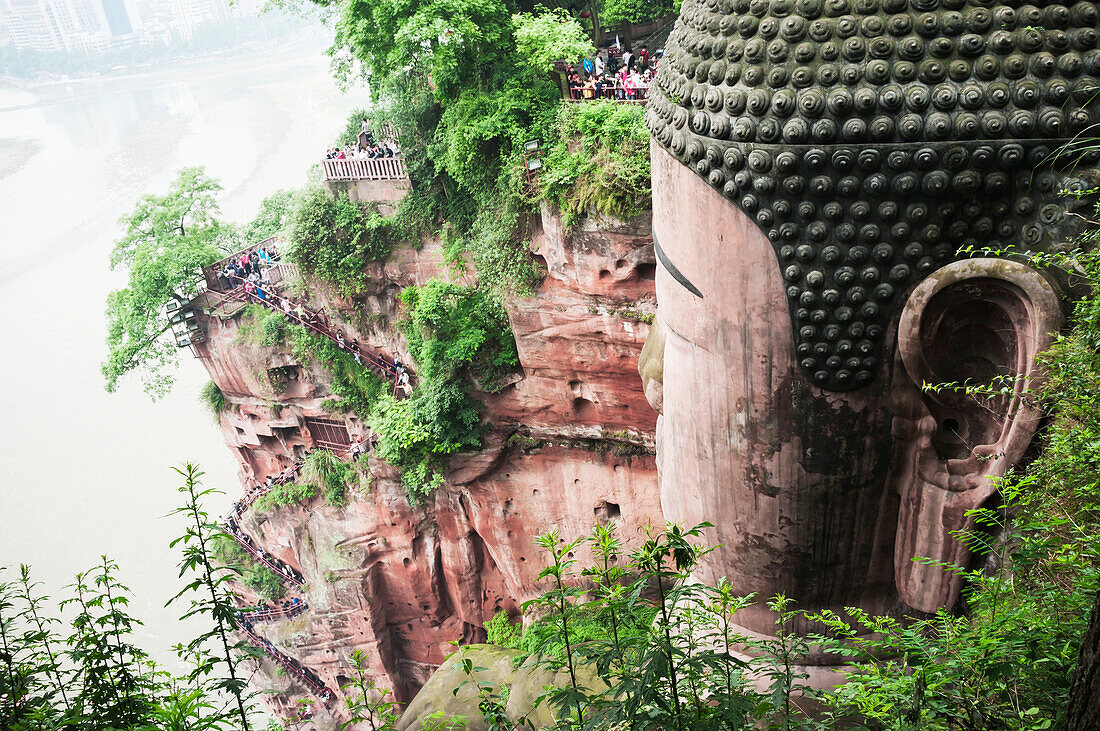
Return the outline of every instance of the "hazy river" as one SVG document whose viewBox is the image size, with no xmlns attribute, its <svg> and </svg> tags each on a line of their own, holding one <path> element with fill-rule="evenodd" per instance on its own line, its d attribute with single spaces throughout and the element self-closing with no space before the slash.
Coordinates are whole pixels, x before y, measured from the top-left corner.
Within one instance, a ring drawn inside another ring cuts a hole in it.
<svg viewBox="0 0 1100 731">
<path fill-rule="evenodd" d="M 0 567 L 29 563 L 52 595 L 106 553 L 121 564 L 123 581 L 135 590 L 134 612 L 147 623 L 140 642 L 164 660 L 171 645 L 188 637 L 175 620 L 181 610 L 162 606 L 177 589 L 176 554 L 167 544 L 181 530 L 179 522 L 162 517 L 178 504 L 178 476 L 169 468 L 189 460 L 201 463 L 210 485 L 238 494 L 235 465 L 210 416 L 195 398 L 207 376 L 198 361 L 184 357 L 173 394 L 157 403 L 150 402 L 135 378 L 113 395 L 104 392 L 99 367 L 104 355 L 104 303 L 106 294 L 123 280 L 108 269 L 108 253 L 120 232 L 118 220 L 145 191 L 163 192 L 179 167 L 202 164 L 223 183 L 222 208 L 228 220 L 248 221 L 262 197 L 279 188 L 301 186 L 310 166 L 341 129 L 350 110 L 364 103 L 364 92 L 341 95 L 330 78 L 320 33 L 267 51 L 127 78 L 14 90 L 0 87 L 0 404 Z M 223 513 L 229 497 L 223 497 L 211 510 Z"/>
</svg>

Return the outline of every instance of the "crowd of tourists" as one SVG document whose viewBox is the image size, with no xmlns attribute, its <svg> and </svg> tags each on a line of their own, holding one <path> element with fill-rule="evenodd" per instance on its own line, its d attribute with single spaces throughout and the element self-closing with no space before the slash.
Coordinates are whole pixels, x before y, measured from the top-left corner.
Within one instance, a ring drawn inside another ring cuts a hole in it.
<svg viewBox="0 0 1100 731">
<path fill-rule="evenodd" d="M 371 159 L 390 158 L 400 156 L 400 149 L 396 141 L 392 139 L 377 140 L 373 132 L 368 118 L 362 118 L 360 131 L 355 142 L 346 144 L 341 148 L 337 146 L 330 149 L 326 152 L 325 159 Z"/>
<path fill-rule="evenodd" d="M 223 269 L 217 273 L 220 290 L 228 291 L 242 283 L 251 300 L 266 300 L 270 290 L 269 268 L 280 259 L 280 255 L 275 244 L 271 243 L 240 254 L 229 260 Z"/>
<path fill-rule="evenodd" d="M 250 253 L 246 252 L 229 262 L 222 271 L 218 272 L 219 288 L 225 292 L 231 292 L 239 285 L 243 287 L 244 299 L 249 302 L 259 304 L 280 312 L 292 322 L 296 322 L 332 340 L 340 349 L 349 353 L 359 366 L 370 365 L 395 382 L 396 390 L 408 395 L 412 388 L 408 372 L 399 361 L 389 361 L 383 356 L 370 353 L 356 338 L 347 339 L 338 327 L 333 327 L 323 310 L 313 311 L 306 309 L 303 303 L 273 292 L 267 269 L 275 262 L 262 246 Z"/>
<path fill-rule="evenodd" d="M 343 148 L 333 147 L 326 154 L 325 159 L 368 159 L 391 158 L 401 154 L 395 143 L 384 142 L 366 147 L 361 144 L 347 144 Z"/>
<path fill-rule="evenodd" d="M 593 58 L 587 58 L 569 70 L 569 91 L 571 99 L 589 99 L 604 98 L 626 100 L 642 100 L 647 98 L 649 86 L 653 79 L 657 64 L 663 53 L 660 49 L 652 55 L 644 43 L 636 53 L 629 47 L 614 46 L 598 53 Z"/>
</svg>

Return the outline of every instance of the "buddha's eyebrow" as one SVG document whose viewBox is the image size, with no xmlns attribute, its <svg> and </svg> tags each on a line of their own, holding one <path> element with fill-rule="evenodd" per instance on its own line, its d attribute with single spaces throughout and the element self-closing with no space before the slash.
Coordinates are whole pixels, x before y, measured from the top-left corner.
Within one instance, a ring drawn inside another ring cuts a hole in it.
<svg viewBox="0 0 1100 731">
<path fill-rule="evenodd" d="M 670 275 L 680 284 L 697 297 L 703 298 L 703 294 L 669 259 L 659 243 L 656 233 L 653 236 L 655 253 L 658 260 Z"/>
</svg>

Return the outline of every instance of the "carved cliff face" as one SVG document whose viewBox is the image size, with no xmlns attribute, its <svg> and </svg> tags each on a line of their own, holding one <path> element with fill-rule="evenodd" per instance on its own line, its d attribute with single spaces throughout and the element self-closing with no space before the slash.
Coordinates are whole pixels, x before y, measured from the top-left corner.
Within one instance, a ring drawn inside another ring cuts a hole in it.
<svg viewBox="0 0 1100 731">
<path fill-rule="evenodd" d="M 686 0 L 648 103 L 647 119 L 653 133 L 654 211 L 661 348 L 649 348 L 643 372 L 663 374 L 663 387 L 651 375 L 645 391 L 663 404 L 657 445 L 666 518 L 713 522 L 718 543 L 705 578 L 728 575 L 743 592 L 788 593 L 808 609 L 860 606 L 878 613 L 909 606 L 929 611 L 957 600 L 958 581 L 911 565 L 913 555 L 965 562 L 968 557 L 949 532 L 969 525 L 964 513 L 991 495 L 990 481 L 1018 459 L 1034 431 L 1037 415 L 1017 395 L 991 407 L 922 392 L 922 382 L 1007 377 L 1018 391 L 1030 383 L 1035 354 L 1061 322 L 1057 296 L 1037 273 L 995 262 L 953 264 L 962 248 L 1046 249 L 1058 234 L 1064 145 L 1099 119 L 1098 4 L 1086 2 L 1033 5 L 971 0 Z M 771 617 L 760 611 L 743 614 L 746 627 L 768 633 Z"/>
</svg>

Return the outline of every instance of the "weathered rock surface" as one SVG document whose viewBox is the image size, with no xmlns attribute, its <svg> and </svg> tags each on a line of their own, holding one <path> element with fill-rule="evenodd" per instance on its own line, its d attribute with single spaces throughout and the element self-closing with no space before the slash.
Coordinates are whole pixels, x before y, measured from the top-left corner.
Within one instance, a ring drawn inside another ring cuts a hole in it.
<svg viewBox="0 0 1100 731">
<path fill-rule="evenodd" d="M 537 577 L 544 563 L 533 539 L 554 526 L 567 538 L 589 533 L 596 520 L 617 521 L 628 544 L 637 542 L 645 525 L 662 521 L 652 448 L 656 415 L 647 404 L 636 368 L 652 320 L 654 256 L 647 220 L 587 219 L 568 231 L 549 209 L 534 223 L 531 250 L 547 263 L 548 275 L 532 298 L 513 298 L 507 305 L 523 369 L 522 377 L 499 394 L 483 396 L 493 430 L 483 451 L 451 458 L 446 483 L 423 505 L 411 506 L 393 469 L 371 458 L 364 488 L 341 510 L 318 501 L 261 515 L 248 511 L 241 522 L 266 550 L 303 571 L 311 610 L 294 620 L 259 626 L 258 631 L 336 690 L 353 678 L 348 658 L 354 649 L 364 652 L 371 677 L 405 703 L 411 700 L 457 643 L 483 642 L 485 622 L 501 609 L 517 619 L 520 604 L 540 593 Z M 208 342 L 203 345 L 204 364 L 235 407 L 221 416 L 222 433 L 240 461 L 245 484 L 284 469 L 315 443 L 314 419 L 336 420 L 353 439 L 365 430 L 356 416 L 326 412 L 329 376 L 316 366 L 296 362 L 287 349 L 254 348 L 240 337 L 237 319 L 208 318 Z M 385 265 L 371 265 L 369 292 L 353 301 L 319 288 L 310 293 L 350 338 L 408 362 L 408 354 L 396 326 L 402 288 L 446 276 L 439 242 L 428 242 L 421 249 L 399 248 Z M 306 690 L 264 664 L 256 684 L 278 692 L 269 702 L 276 711 L 288 716 Z M 316 727 L 329 728 L 345 717 L 340 693 L 327 709 L 316 703 Z"/>
<path fill-rule="evenodd" d="M 515 667 L 518 652 L 491 645 L 474 645 L 461 648 L 448 658 L 409 706 L 397 725 L 398 731 L 417 731 L 435 714 L 442 713 L 444 718 L 463 717 L 468 720 L 467 731 L 485 731 L 488 727 L 479 708 L 479 687 L 488 695 L 498 694 L 501 686 L 507 686 L 509 693 L 504 712 L 513 722 L 523 719 L 535 730 L 553 725 L 555 718 L 546 701 L 534 708 L 545 687 L 568 684 L 568 676 L 564 670 L 554 674 L 547 668 L 538 666 L 530 659 Z M 590 667 L 581 666 L 579 670 L 580 682 L 590 688 L 599 687 L 600 681 Z M 471 672 L 467 674 L 463 665 L 466 660 L 473 664 Z"/>
</svg>

